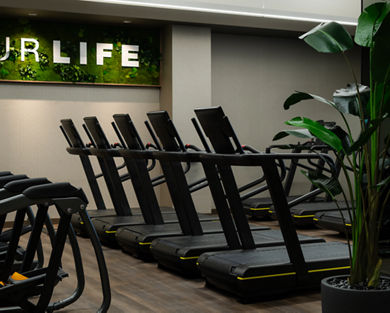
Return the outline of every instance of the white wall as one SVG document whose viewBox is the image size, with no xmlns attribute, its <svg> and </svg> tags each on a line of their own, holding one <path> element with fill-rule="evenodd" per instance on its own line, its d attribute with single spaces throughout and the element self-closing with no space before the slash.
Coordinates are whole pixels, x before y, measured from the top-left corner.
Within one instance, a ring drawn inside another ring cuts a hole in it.
<svg viewBox="0 0 390 313">
<path fill-rule="evenodd" d="M 159 88 L 109 87 L 43 85 L 29 84 L 10 84 L 0 83 L 0 141 L 2 147 L 0 151 L 0 170 L 9 170 L 16 174 L 24 173 L 31 177 L 46 177 L 55 182 L 68 181 L 76 186 L 84 188 L 90 201 L 90 208 L 95 207 L 80 161 L 77 156 L 69 155 L 66 151 L 67 144 L 59 128 L 59 121 L 63 118 L 72 118 L 84 139 L 88 141 L 81 127 L 83 117 L 87 116 L 96 115 L 101 123 L 110 141 L 114 142 L 118 141 L 111 127 L 112 115 L 116 113 L 129 113 L 133 119 L 141 134 L 142 139 L 148 140 L 149 136 L 143 124 L 146 117 L 145 112 L 159 109 Z M 128 181 L 125 185 L 129 198 L 130 204 L 136 205 L 137 203 Z M 107 207 L 112 205 L 108 195 L 103 181 L 100 182 Z M 100 172 L 96 162 L 94 162 L 95 168 Z"/>
<path fill-rule="evenodd" d="M 343 59 L 340 55 L 321 54 L 314 51 L 302 41 L 292 38 L 276 38 L 257 36 L 232 35 L 215 33 L 212 37 L 212 99 L 213 105 L 221 105 L 228 116 L 243 144 L 249 144 L 261 149 L 273 144 L 272 139 L 277 132 L 287 128 L 284 121 L 297 116 L 305 116 L 315 119 L 334 120 L 341 122 L 338 115 L 335 111 L 323 104 L 318 104 L 311 101 L 299 104 L 285 112 L 282 106 L 285 99 L 296 90 L 309 92 L 332 98 L 333 90 L 343 87 L 353 79 L 348 71 Z M 360 70 L 360 55 L 358 50 L 350 53 L 358 78 Z M 293 192 L 298 193 L 307 190 L 307 182 L 303 177 L 294 186 Z M 249 170 L 239 177 L 242 183 L 256 174 Z M 296 141 L 295 139 L 288 139 L 283 142 Z"/>
</svg>

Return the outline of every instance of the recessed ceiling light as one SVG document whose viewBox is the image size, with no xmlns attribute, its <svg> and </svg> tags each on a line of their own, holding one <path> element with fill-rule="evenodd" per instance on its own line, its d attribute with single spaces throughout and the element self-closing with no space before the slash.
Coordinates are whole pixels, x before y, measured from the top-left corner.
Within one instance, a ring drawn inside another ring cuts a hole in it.
<svg viewBox="0 0 390 313">
<path fill-rule="evenodd" d="M 132 23 L 132 21 L 128 20 L 124 20 L 123 23 L 128 24 Z"/>
<path fill-rule="evenodd" d="M 27 14 L 30 16 L 37 16 L 38 14 L 34 12 L 31 12 Z"/>
</svg>

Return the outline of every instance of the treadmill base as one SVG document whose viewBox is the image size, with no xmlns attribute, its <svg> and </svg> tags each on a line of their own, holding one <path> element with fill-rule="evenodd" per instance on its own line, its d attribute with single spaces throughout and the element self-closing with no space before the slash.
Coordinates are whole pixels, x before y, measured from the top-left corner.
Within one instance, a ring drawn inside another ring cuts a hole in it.
<svg viewBox="0 0 390 313">
<path fill-rule="evenodd" d="M 294 266 L 290 261 L 285 247 L 278 247 L 258 248 L 254 250 L 238 250 L 222 252 L 206 253 L 200 256 L 198 261 L 202 275 L 206 280 L 208 284 L 233 294 L 243 301 L 257 301 L 272 296 L 284 294 L 293 290 L 302 289 L 312 289 L 319 288 L 322 279 L 330 276 L 349 273 L 349 260 L 347 247 L 345 244 L 332 242 L 333 243 L 320 243 L 306 244 L 301 246 L 308 268 L 307 274 L 303 277 L 297 276 Z"/>
</svg>

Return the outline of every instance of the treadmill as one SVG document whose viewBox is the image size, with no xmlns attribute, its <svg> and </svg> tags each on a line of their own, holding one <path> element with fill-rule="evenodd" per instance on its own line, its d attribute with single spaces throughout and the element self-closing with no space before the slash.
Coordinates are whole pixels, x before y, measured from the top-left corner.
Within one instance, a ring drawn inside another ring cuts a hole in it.
<svg viewBox="0 0 390 313">
<path fill-rule="evenodd" d="M 201 221 L 197 212 L 191 196 L 191 190 L 187 182 L 181 161 L 168 161 L 163 159 L 159 159 L 159 152 L 157 151 L 151 154 L 145 151 L 124 149 L 118 151 L 127 161 L 136 158 L 150 158 L 154 156 L 158 159 L 164 174 L 171 198 L 180 224 L 143 225 L 123 227 L 119 228 L 116 234 L 118 242 L 125 251 L 137 257 L 144 259 L 149 259 L 152 257 L 150 247 L 154 239 L 158 238 L 173 237 L 185 235 L 190 236 L 199 236 L 205 234 L 215 234 L 222 233 L 221 223 L 213 217 L 213 221 Z M 147 114 L 150 121 L 165 151 L 170 151 L 187 153 L 185 148 L 174 126 L 166 111 L 162 112 L 152 112 Z M 115 115 L 114 118 L 125 140 L 130 137 L 131 129 L 130 118 L 126 115 Z M 257 226 L 253 226 L 254 229 L 268 229 L 268 228 Z"/>
<path fill-rule="evenodd" d="M 90 159 L 91 154 L 89 150 L 85 145 L 72 120 L 70 119 L 62 119 L 61 122 L 60 128 L 69 145 L 67 149 L 68 153 L 79 156 L 84 171 L 91 191 L 97 208 L 97 210 L 88 209 L 88 213 L 91 219 L 98 217 L 116 216 L 117 212 L 113 209 L 107 209 L 104 202 L 101 192 L 98 185 L 97 177 L 101 175 L 95 175 Z M 73 214 L 72 216 L 71 223 L 77 235 L 87 236 L 87 231 L 79 214 Z M 106 172 L 105 164 L 98 159 L 100 168 Z M 105 175 L 102 175 L 106 182 L 107 186 L 111 186 Z M 107 188 L 111 196 L 112 187 Z M 116 204 L 113 200 L 114 205 Z"/>
<path fill-rule="evenodd" d="M 340 211 L 332 211 L 328 212 L 328 211 L 317 212 L 314 217 L 313 220 L 316 226 L 320 228 L 332 230 L 345 234 L 346 232 L 350 233 L 352 228 L 352 223 L 349 215 L 348 210 L 342 210 L 342 214 Z"/>
<path fill-rule="evenodd" d="M 113 154 L 117 149 L 112 149 L 96 117 L 85 117 L 84 121 L 96 148 L 89 148 L 91 154 L 96 156 L 101 163 L 108 169 L 105 174 L 106 179 L 110 182 L 114 193 L 113 199 L 122 211 L 117 210 L 117 216 L 98 216 L 92 220 L 101 241 L 107 246 L 117 247 L 117 243 L 115 235 L 119 227 L 134 225 L 153 224 L 160 224 L 164 221 L 172 223 L 177 222 L 177 218 L 173 210 L 167 207 L 160 208 L 157 203 L 153 203 L 153 196 L 149 193 L 145 193 L 145 185 L 152 182 L 150 180 L 147 182 L 142 180 L 135 171 L 134 165 L 126 164 L 134 189 L 137 199 L 140 205 L 141 215 L 130 215 L 126 213 L 131 211 L 122 183 L 116 168 Z M 147 166 L 145 162 L 144 167 L 147 172 Z"/>
<path fill-rule="evenodd" d="M 256 248 L 254 239 L 247 223 L 242 219 L 238 221 L 237 215 L 232 214 L 237 230 L 237 239 L 240 244 L 240 248 L 232 251 L 208 252 L 201 255 L 198 260 L 200 271 L 208 284 L 228 292 L 232 293 L 244 301 L 257 300 L 289 292 L 298 289 L 319 288 L 321 279 L 329 276 L 347 274 L 350 268 L 348 246 L 343 243 L 333 242 L 329 243 L 321 242 L 300 245 L 279 175 L 276 162 L 280 160 L 317 160 L 322 157 L 332 161 L 327 155 L 311 154 L 297 154 L 289 153 L 283 154 L 265 153 L 249 154 L 233 154 L 229 150 L 227 153 L 199 155 L 209 175 L 216 177 L 219 173 L 226 196 L 231 207 L 238 211 L 243 210 L 238 189 L 232 171 L 232 166 L 254 166 L 262 168 L 276 211 L 285 246 Z M 227 118 L 220 107 L 195 110 L 204 131 L 214 145 L 214 149 L 218 150 L 219 142 L 230 141 L 234 135 Z M 213 180 L 213 184 L 218 188 L 218 180 Z M 214 132 L 215 128 L 220 128 L 220 132 Z"/>
<path fill-rule="evenodd" d="M 265 197 L 259 198 L 255 197 L 251 197 L 242 201 L 243 203 L 243 207 L 247 214 L 250 218 L 258 220 L 266 220 L 271 219 L 272 208 L 272 199 L 269 197 Z M 299 195 L 290 196 L 291 189 L 298 165 L 297 160 L 291 160 L 289 167 L 287 168 L 288 172 L 285 179 L 283 184 L 287 200 L 289 202 L 299 197 Z M 288 145 L 291 149 L 291 153 L 301 153 L 302 151 L 315 149 L 318 150 L 319 148 L 323 149 L 325 145 L 318 145 L 318 142 L 308 141 L 308 142 L 301 144 Z M 273 145 L 266 148 L 266 153 L 270 153 L 274 148 L 281 148 L 286 149 L 287 145 L 277 145 Z M 324 201 L 327 199 L 322 197 L 317 198 L 309 200 L 314 201 Z M 311 186 L 311 191 L 315 188 L 312 184 Z M 327 151 L 330 147 L 325 146 Z"/>
<path fill-rule="evenodd" d="M 210 188 L 223 230 L 223 233 L 207 233 L 192 235 L 169 237 L 158 238 L 152 241 L 151 250 L 153 256 L 158 262 L 160 266 L 165 267 L 188 276 L 199 276 L 199 271 L 196 265 L 196 261 L 201 254 L 205 252 L 226 250 L 239 248 L 239 244 L 235 239 L 237 236 L 237 230 L 234 222 L 230 214 L 230 210 L 235 214 L 237 219 L 240 223 L 247 224 L 246 214 L 241 210 L 237 210 L 235 206 L 228 206 L 225 195 L 220 187 L 214 187 L 215 184 L 210 183 Z M 148 115 L 164 145 L 172 150 L 176 142 L 176 133 L 167 113 L 163 111 L 149 113 Z M 284 241 L 280 230 L 260 229 L 252 229 L 252 232 L 256 247 L 263 247 L 284 245 Z M 170 160 L 169 152 L 165 152 L 164 159 L 168 163 L 177 163 L 189 161 L 194 162 L 195 160 L 193 155 L 186 153 L 175 153 L 172 151 Z M 299 240 L 303 243 L 325 242 L 323 239 L 306 236 L 299 236 Z M 212 175 L 205 169 L 208 182 L 219 181 L 218 176 Z M 226 150 L 235 151 L 230 142 L 226 142 L 220 144 L 226 144 Z M 195 159 L 199 162 L 199 158 Z"/>
</svg>

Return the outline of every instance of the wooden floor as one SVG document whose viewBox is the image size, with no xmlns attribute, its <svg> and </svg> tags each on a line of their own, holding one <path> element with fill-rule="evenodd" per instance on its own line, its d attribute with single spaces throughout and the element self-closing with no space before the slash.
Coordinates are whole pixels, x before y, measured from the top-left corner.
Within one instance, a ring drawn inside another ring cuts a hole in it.
<svg viewBox="0 0 390 313">
<path fill-rule="evenodd" d="M 259 302 L 251 304 L 242 304 L 232 297 L 206 287 L 201 279 L 195 280 L 187 279 L 169 272 L 159 269 L 155 263 L 145 263 L 123 253 L 119 250 L 104 248 L 105 255 L 109 271 L 112 291 L 112 303 L 109 312 L 115 313 L 142 312 L 165 312 L 169 313 L 178 312 L 192 313 L 223 312 L 296 313 L 312 313 L 321 312 L 320 296 L 318 291 L 310 292 L 300 292 L 281 299 Z M 65 313 L 77 313 L 95 312 L 100 304 L 101 298 L 100 283 L 92 248 L 88 239 L 79 238 L 79 242 L 82 253 L 86 278 L 86 288 L 81 298 L 75 303 L 67 308 L 59 311 Z M 75 285 L 72 254 L 68 245 L 63 258 L 63 267 L 71 275 L 58 285 L 56 289 L 54 300 L 58 300 L 71 294 Z M 305 230 L 300 233 L 322 236 L 332 241 L 343 240 L 333 232 L 318 230 Z M 276 227 L 274 221 L 260 224 Z"/>
</svg>

